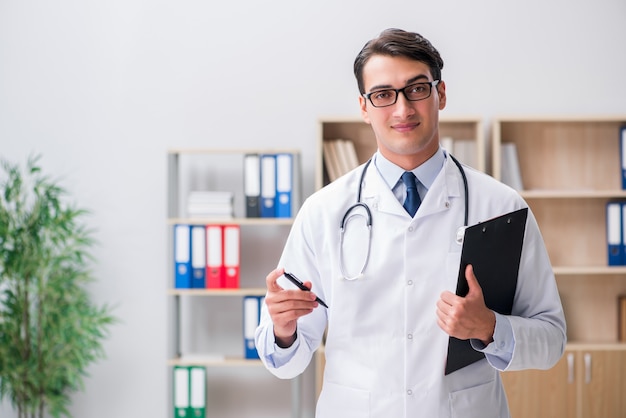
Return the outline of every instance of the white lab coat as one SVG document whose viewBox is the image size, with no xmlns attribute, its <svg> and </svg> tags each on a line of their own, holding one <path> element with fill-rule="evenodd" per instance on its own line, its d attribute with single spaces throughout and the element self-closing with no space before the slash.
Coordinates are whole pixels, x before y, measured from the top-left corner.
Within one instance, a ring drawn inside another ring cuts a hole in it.
<svg viewBox="0 0 626 418">
<path fill-rule="evenodd" d="M 256 335 L 257 348 L 266 367 L 279 378 L 291 378 L 303 372 L 321 341 L 327 326 L 326 359 L 323 387 L 316 410 L 316 418 L 398 418 L 402 417 L 499 418 L 510 416 L 498 370 L 552 367 L 562 355 L 566 340 L 564 316 L 550 262 L 534 216 L 529 212 L 512 316 L 497 316 L 498 326 L 508 320 L 514 336 L 511 341 L 495 341 L 486 348 L 487 358 L 444 377 L 448 337 L 436 323 L 436 302 L 444 290 L 455 292 L 462 246 L 456 242 L 457 229 L 463 224 L 465 199 L 460 171 L 448 157 L 444 166 L 429 190 L 414 218 L 410 218 L 372 164 L 368 168 L 363 184 L 362 201 L 371 208 L 372 220 L 371 254 L 362 278 L 351 281 L 342 278 L 339 262 L 339 226 L 346 210 L 355 203 L 362 166 L 309 197 L 297 215 L 279 264 L 302 279 L 311 281 L 313 291 L 330 306 L 328 310 L 320 306 L 311 314 L 299 319 L 294 355 L 284 365 L 274 361 L 280 350 L 275 346 L 271 321 L 265 306 Z M 528 206 L 515 191 L 484 174 L 466 167 L 469 190 L 469 225 Z M 348 275 L 357 274 L 364 259 L 367 242 L 363 217 L 356 217 L 348 222 L 344 245 L 344 256 Z M 500 347 L 513 351 L 510 360 L 498 356 Z"/>
</svg>

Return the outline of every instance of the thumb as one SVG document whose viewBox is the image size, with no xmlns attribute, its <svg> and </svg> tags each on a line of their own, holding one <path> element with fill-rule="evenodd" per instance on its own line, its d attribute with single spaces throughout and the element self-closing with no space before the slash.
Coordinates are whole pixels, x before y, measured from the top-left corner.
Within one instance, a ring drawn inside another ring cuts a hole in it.
<svg viewBox="0 0 626 418">
<path fill-rule="evenodd" d="M 470 263 L 466 266 L 465 275 L 469 289 L 468 294 L 473 293 L 478 293 L 482 294 L 482 289 L 474 273 L 473 267 Z"/>
<path fill-rule="evenodd" d="M 277 292 L 284 289 L 277 283 L 278 278 L 284 273 L 284 268 L 280 267 L 278 267 L 267 275 L 266 280 L 266 284 L 268 291 L 273 292 Z"/>
</svg>

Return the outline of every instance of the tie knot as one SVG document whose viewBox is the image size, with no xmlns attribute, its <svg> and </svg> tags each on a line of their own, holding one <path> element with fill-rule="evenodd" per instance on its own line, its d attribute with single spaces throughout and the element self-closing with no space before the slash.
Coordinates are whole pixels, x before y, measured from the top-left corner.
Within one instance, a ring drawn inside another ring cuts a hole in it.
<svg viewBox="0 0 626 418">
<path fill-rule="evenodd" d="M 415 188 L 415 190 L 417 186 L 416 183 L 416 179 L 415 175 L 411 172 L 404 172 L 401 177 L 402 181 L 407 189 L 411 188 Z"/>
</svg>

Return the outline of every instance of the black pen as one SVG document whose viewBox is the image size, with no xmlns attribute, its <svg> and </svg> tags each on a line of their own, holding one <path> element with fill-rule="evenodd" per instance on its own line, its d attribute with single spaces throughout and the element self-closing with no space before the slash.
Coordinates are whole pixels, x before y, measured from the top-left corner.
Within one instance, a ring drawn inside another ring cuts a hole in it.
<svg viewBox="0 0 626 418">
<path fill-rule="evenodd" d="M 284 276 L 300 289 L 304 291 L 310 291 L 310 289 L 305 286 L 301 280 L 300 280 L 292 274 L 287 272 L 284 272 Z M 328 308 L 328 305 L 322 300 L 320 298 L 316 296 L 316 301 L 323 306 L 327 308 Z"/>
</svg>

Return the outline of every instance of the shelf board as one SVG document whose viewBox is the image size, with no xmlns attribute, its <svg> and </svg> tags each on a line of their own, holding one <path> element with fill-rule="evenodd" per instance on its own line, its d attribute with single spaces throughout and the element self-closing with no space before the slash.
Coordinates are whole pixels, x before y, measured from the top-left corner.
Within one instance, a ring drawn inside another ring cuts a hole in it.
<svg viewBox="0 0 626 418">
<path fill-rule="evenodd" d="M 195 365 L 215 367 L 262 367 L 263 363 L 257 359 L 246 359 L 242 357 L 226 357 L 217 355 L 213 356 L 209 355 L 205 356 L 200 355 L 188 356 L 190 357 L 185 356 L 168 360 L 168 366 L 182 366 Z"/>
<path fill-rule="evenodd" d="M 584 198 L 593 199 L 599 199 L 626 198 L 626 190 L 548 190 L 536 190 L 523 190 L 519 192 L 522 197 L 526 199 L 586 199 Z"/>
<path fill-rule="evenodd" d="M 264 288 L 238 288 L 236 289 L 168 289 L 167 293 L 170 295 L 183 296 L 236 296 L 258 295 L 262 296 L 265 295 L 267 290 Z"/>
<path fill-rule="evenodd" d="M 176 155 L 179 154 L 242 154 L 250 153 L 252 154 L 277 153 L 301 154 L 299 149 L 279 148 L 173 148 L 168 150 L 168 154 Z"/>
<path fill-rule="evenodd" d="M 608 266 L 553 266 L 553 271 L 555 275 L 626 275 L 626 266 Z"/>
<path fill-rule="evenodd" d="M 597 351 L 599 350 L 604 351 L 626 351 L 626 342 L 585 342 L 573 341 L 566 344 L 566 350 L 573 351 L 590 351 L 594 350 Z"/>
<path fill-rule="evenodd" d="M 167 222 L 171 225 L 178 224 L 204 225 L 209 224 L 216 225 L 214 224 L 225 225 L 242 225 L 275 226 L 284 225 L 288 226 L 292 224 L 294 219 L 292 218 L 231 218 L 227 219 L 219 218 L 168 218 Z"/>
</svg>

